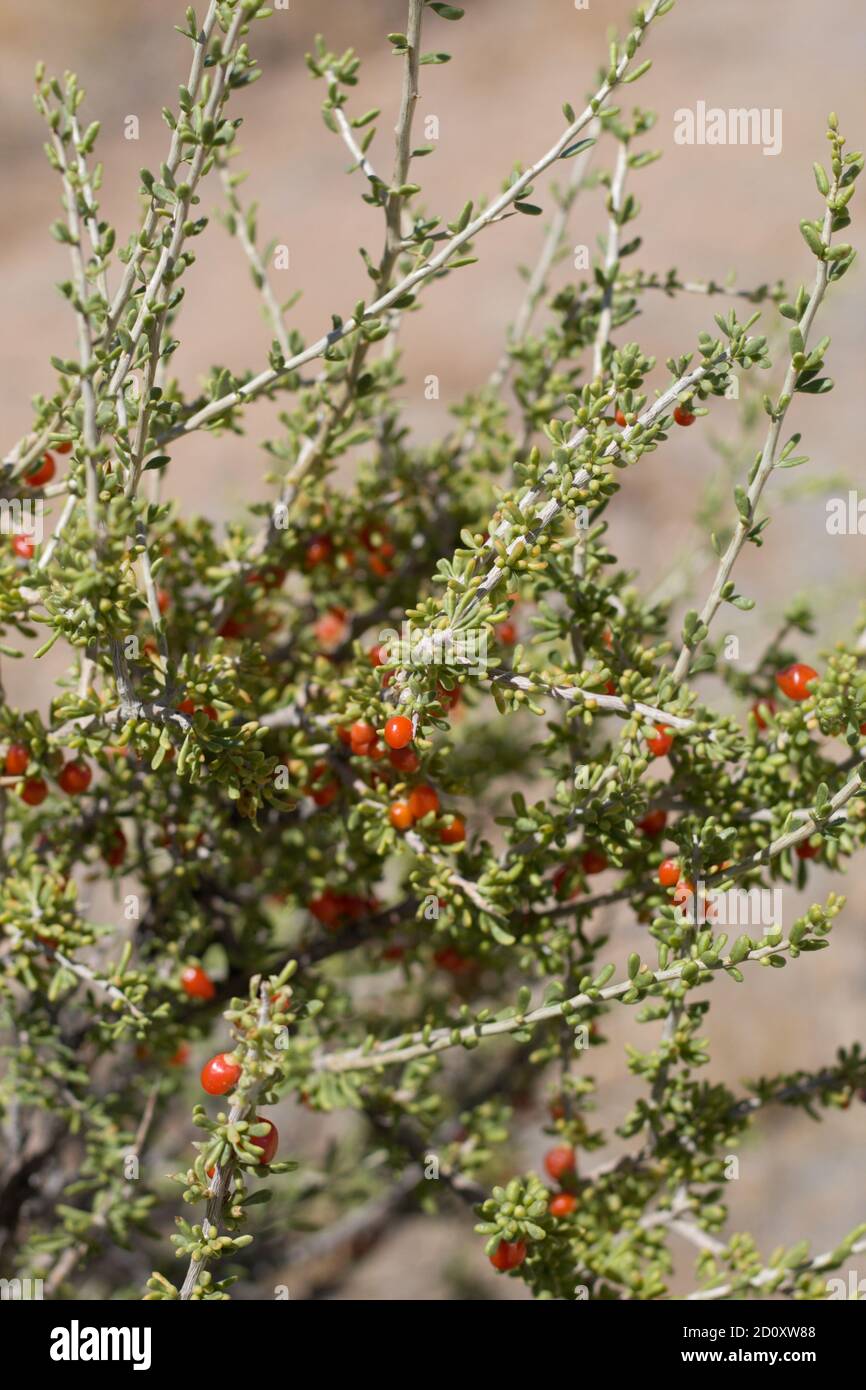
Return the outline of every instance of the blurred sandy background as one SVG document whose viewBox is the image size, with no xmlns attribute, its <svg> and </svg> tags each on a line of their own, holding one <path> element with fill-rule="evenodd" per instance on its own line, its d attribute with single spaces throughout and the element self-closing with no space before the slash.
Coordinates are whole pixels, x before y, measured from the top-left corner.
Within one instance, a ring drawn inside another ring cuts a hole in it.
<svg viewBox="0 0 866 1390">
<path fill-rule="evenodd" d="M 825 157 L 825 114 L 835 108 L 852 149 L 866 141 L 866 13 L 861 0 L 682 0 L 647 41 L 654 70 L 623 96 L 658 111 L 658 124 L 645 143 L 665 151 L 665 159 L 630 182 L 642 204 L 640 264 L 661 273 L 675 265 L 686 278 L 720 277 L 734 269 L 740 286 L 812 277 L 812 263 L 796 225 L 819 210 L 810 164 Z M 4 449 L 29 426 L 28 398 L 52 383 L 48 355 L 72 350 L 74 324 L 54 285 L 68 273 L 65 252 L 46 231 L 58 211 L 58 181 L 42 156 L 42 129 L 31 102 L 31 69 L 43 57 L 51 70 L 75 69 L 89 92 L 84 118 L 102 121 L 103 211 L 124 241 L 136 221 L 137 169 L 157 168 L 169 141 L 160 113 L 187 75 L 188 46 L 171 28 L 184 14 L 176 0 L 0 1 L 0 88 L 3 98 L 0 216 L 0 303 L 5 345 L 0 401 Z M 289 245 L 292 267 L 274 276 L 280 298 L 304 289 L 290 320 L 308 337 L 370 290 L 356 246 L 380 246 L 380 214 L 360 201 L 361 176 L 345 177 L 349 157 L 318 114 L 325 86 L 311 82 L 302 57 L 319 30 L 337 52 L 354 44 L 364 61 L 352 113 L 383 107 L 372 160 L 389 169 L 400 72 L 383 35 L 404 28 L 405 6 L 397 0 L 293 0 L 252 34 L 265 76 L 232 107 L 244 116 L 241 165 L 252 172 L 244 196 L 259 199 L 261 235 Z M 427 205 L 450 221 L 469 197 L 496 195 L 514 160 L 533 161 L 559 135 L 563 100 L 581 107 L 605 52 L 607 25 L 626 23 L 623 0 L 593 0 L 585 11 L 564 0 L 464 0 L 468 16 L 456 26 L 428 16 L 424 47 L 452 52 L 449 65 L 422 68 L 416 144 L 427 114 L 440 118 L 437 152 L 417 165 Z M 864 363 L 863 261 L 828 298 L 818 329 L 833 338 L 828 367 L 838 386 L 831 398 L 798 399 L 789 418 L 815 463 L 771 485 L 769 501 L 807 480 L 815 489 L 787 506 L 760 550 L 744 557 L 737 571 L 742 591 L 764 596 L 757 615 L 727 613 L 726 630 L 739 633 L 744 661 L 756 654 L 791 594 L 810 587 L 820 604 L 820 634 L 806 660 L 846 632 L 863 594 L 864 540 L 825 534 L 825 498 L 861 483 Z M 730 1080 L 830 1061 L 837 1046 L 863 1035 L 866 959 L 862 869 L 849 876 L 850 903 L 830 950 L 783 973 L 755 971 L 709 1015 L 715 1072 Z M 806 1235 L 824 1250 L 865 1215 L 866 1106 L 856 1105 L 819 1126 L 800 1114 L 768 1113 L 759 1124 L 760 1143 L 743 1150 L 741 1181 L 731 1185 L 732 1229 L 751 1229 L 766 1250 Z M 514 217 L 478 238 L 479 264 L 424 292 L 422 309 L 404 329 L 406 415 L 421 438 L 432 438 L 447 422 L 447 406 L 489 374 L 522 290 L 514 265 L 532 260 L 542 236 L 541 219 Z M 269 340 L 239 247 L 216 225 L 194 246 L 200 260 L 189 274 L 175 369 L 189 389 L 215 361 L 238 369 L 264 366 Z M 664 575 L 673 555 L 702 539 L 692 525 L 694 490 L 715 464 L 704 430 L 693 430 L 630 474 L 613 510 L 613 548 L 652 585 Z M 430 1222 L 418 1217 L 403 1225 L 342 1287 L 340 1298 L 454 1297 L 441 1269 L 478 1271 L 477 1242 L 466 1220 Z M 250 416 L 246 440 L 199 435 L 177 446 L 170 484 L 190 509 L 225 518 L 260 494 L 264 458 L 257 448 L 277 414 L 266 404 Z M 783 148 L 773 159 L 756 147 L 680 147 L 673 144 L 673 112 L 702 100 L 710 106 L 782 108 Z M 659 359 L 688 350 L 724 300 L 646 295 L 644 317 L 626 331 Z M 625 1010 L 606 1028 L 614 1046 L 592 1054 L 602 1085 L 602 1119 L 613 1122 L 633 1093 L 622 1073 L 622 1043 L 640 1033 Z M 588 194 L 575 209 L 570 241 L 592 245 L 603 224 L 597 194 Z M 537 1162 L 545 1145 L 538 1113 L 523 1117 L 523 1161 Z M 734 402 L 713 409 L 713 433 L 737 430 Z M 300 1137 L 313 1153 L 323 1143 L 320 1121 L 305 1115 Z M 490 1296 L 515 1296 L 521 1287 L 480 1275 Z M 862 247 L 862 188 L 853 201 L 851 239 Z M 13 700 L 39 698 L 13 669 L 8 682 Z M 639 943 L 636 929 L 624 923 L 617 935 L 618 955 Z M 440 376 L 442 400 L 424 401 L 424 376 Z M 139 117 L 140 141 L 123 139 L 124 117 Z M 544 178 L 532 198 L 549 209 Z M 700 572 L 696 598 L 705 594 L 710 574 Z M 688 1255 L 678 1287 L 691 1287 Z"/>
</svg>

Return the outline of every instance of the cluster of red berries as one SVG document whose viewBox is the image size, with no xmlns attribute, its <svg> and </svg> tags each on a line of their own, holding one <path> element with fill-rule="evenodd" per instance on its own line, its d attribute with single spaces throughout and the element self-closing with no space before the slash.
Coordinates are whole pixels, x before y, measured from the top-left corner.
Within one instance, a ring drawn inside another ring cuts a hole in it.
<svg viewBox="0 0 866 1390">
<path fill-rule="evenodd" d="M 357 538 L 367 554 L 367 563 L 371 572 L 380 578 L 386 578 L 392 571 L 391 561 L 396 553 L 396 546 L 388 539 L 387 530 L 381 523 L 374 526 L 363 526 Z M 330 535 L 323 533 L 312 537 L 306 547 L 305 562 L 308 569 L 331 563 L 335 555 L 334 543 Z M 356 551 L 350 547 L 341 552 L 343 558 L 350 567 L 356 564 Z"/>
<path fill-rule="evenodd" d="M 331 930 L 335 930 L 349 921 L 357 920 L 376 910 L 379 904 L 376 898 L 336 893 L 330 889 L 325 889 L 320 896 L 311 900 L 307 905 L 309 911 L 321 924 Z"/>
<path fill-rule="evenodd" d="M 241 1075 L 242 1068 L 225 1053 L 220 1053 L 211 1058 L 203 1067 L 200 1078 L 203 1089 L 210 1095 L 225 1095 L 235 1087 Z M 267 1134 L 259 1136 L 250 1136 L 250 1143 L 261 1150 L 260 1164 L 267 1166 L 272 1162 L 277 1152 L 279 1136 L 276 1126 L 270 1121 L 257 1114 L 252 1122 L 257 1125 L 268 1125 Z M 214 1168 L 208 1170 L 208 1176 L 213 1177 Z"/>
<path fill-rule="evenodd" d="M 64 764 L 57 778 L 60 789 L 70 796 L 79 795 L 86 791 L 92 780 L 92 770 L 83 760 L 73 759 Z M 22 777 L 29 765 L 30 757 L 29 751 L 25 745 L 14 742 L 8 749 L 5 760 L 5 772 L 9 777 Z M 19 794 L 27 805 L 38 806 L 43 802 L 48 794 L 48 785 L 42 777 L 32 777 L 25 780 Z"/>
</svg>

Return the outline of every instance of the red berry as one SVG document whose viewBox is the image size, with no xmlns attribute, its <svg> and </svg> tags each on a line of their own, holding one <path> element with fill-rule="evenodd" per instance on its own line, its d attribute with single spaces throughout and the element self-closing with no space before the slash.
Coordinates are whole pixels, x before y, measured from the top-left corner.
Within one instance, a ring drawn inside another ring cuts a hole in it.
<svg viewBox="0 0 866 1390">
<path fill-rule="evenodd" d="M 671 887 L 676 885 L 680 878 L 680 867 L 679 862 L 671 858 L 666 858 L 659 866 L 657 875 L 660 885 L 664 887 Z"/>
<path fill-rule="evenodd" d="M 395 801 L 389 809 L 389 819 L 392 826 L 399 831 L 407 831 L 414 823 L 414 817 L 408 801 Z"/>
<path fill-rule="evenodd" d="M 672 900 L 675 906 L 681 907 L 689 904 L 694 897 L 696 889 L 694 884 L 691 880 L 685 879 L 680 879 L 676 885 Z"/>
<path fill-rule="evenodd" d="M 104 856 L 110 867 L 118 867 L 124 862 L 127 845 L 127 841 L 122 829 L 118 826 L 114 831 L 105 852 Z"/>
<path fill-rule="evenodd" d="M 36 806 L 44 801 L 48 793 L 48 786 L 42 778 L 30 778 L 24 784 L 20 793 L 21 797 L 27 805 Z"/>
<path fill-rule="evenodd" d="M 577 1200 L 574 1195 L 567 1193 L 560 1193 L 553 1198 L 549 1205 L 549 1212 L 552 1216 L 559 1217 L 565 1217 L 571 1215 L 577 1207 Z"/>
<path fill-rule="evenodd" d="M 803 663 L 794 663 L 776 674 L 776 682 L 782 692 L 789 698 L 799 702 L 808 699 L 810 694 L 807 686 L 818 677 L 817 671 L 810 666 Z"/>
<path fill-rule="evenodd" d="M 256 1125 L 266 1124 L 269 1130 L 265 1135 L 257 1136 L 249 1136 L 250 1143 L 261 1150 L 261 1156 L 259 1162 L 263 1165 L 269 1165 L 273 1160 L 277 1151 L 279 1140 L 279 1134 L 275 1125 L 269 1120 L 264 1117 L 256 1115 L 254 1119 Z"/>
<path fill-rule="evenodd" d="M 462 697 L 461 687 L 457 685 L 450 689 L 446 688 L 441 682 L 437 682 L 437 695 L 439 703 L 445 712 L 449 712 L 459 704 Z"/>
<path fill-rule="evenodd" d="M 412 721 L 404 716 L 398 715 L 390 718 L 386 723 L 384 731 L 384 738 L 390 749 L 397 750 L 405 748 L 413 739 L 413 728 Z"/>
<path fill-rule="evenodd" d="M 568 894 L 569 901 L 577 896 L 580 890 L 579 884 L 573 884 L 569 882 L 575 872 L 573 864 L 568 863 L 560 866 L 553 875 L 551 881 L 555 896 L 558 898 L 563 895 L 566 887 L 572 890 Z"/>
<path fill-rule="evenodd" d="M 672 745 L 674 736 L 665 724 L 656 724 L 657 733 L 646 740 L 647 746 L 654 758 L 662 757 L 668 753 Z"/>
<path fill-rule="evenodd" d="M 462 975 L 472 970 L 474 966 L 473 960 L 464 956 L 453 946 L 448 946 L 433 953 L 434 962 L 442 969 L 454 975 Z"/>
<path fill-rule="evenodd" d="M 190 1049 L 188 1044 L 184 1042 L 180 1044 L 174 1053 L 168 1060 L 169 1066 L 178 1067 L 184 1065 L 189 1057 Z"/>
<path fill-rule="evenodd" d="M 502 1240 L 493 1254 L 489 1256 L 490 1263 L 500 1272 L 507 1272 L 517 1268 L 522 1264 L 526 1257 L 527 1249 L 525 1242 L 521 1240 L 510 1242 Z"/>
<path fill-rule="evenodd" d="M 64 765 L 58 777 L 58 784 L 63 791 L 69 795 L 79 795 L 88 789 L 92 779 L 92 770 L 87 764 L 80 760 L 72 760 Z"/>
<path fill-rule="evenodd" d="M 306 564 L 308 568 L 313 568 L 329 560 L 333 552 L 333 544 L 329 536 L 321 535 L 313 538 L 308 544 L 306 551 Z"/>
<path fill-rule="evenodd" d="M 171 606 L 171 598 L 169 594 L 165 589 L 157 589 L 157 603 L 158 609 L 161 614 L 165 614 Z"/>
<path fill-rule="evenodd" d="M 439 798 L 435 790 L 428 785 L 420 785 L 412 790 L 408 799 L 409 807 L 414 818 L 418 820 L 430 813 L 438 813 L 440 805 Z"/>
<path fill-rule="evenodd" d="M 216 988 L 212 980 L 200 966 L 190 966 L 184 968 L 180 977 L 181 986 L 188 997 L 208 1001 L 214 998 L 216 994 Z"/>
<path fill-rule="evenodd" d="M 796 856 L 802 860 L 808 860 L 813 859 L 819 856 L 821 849 L 821 844 L 813 845 L 808 840 L 801 843 L 796 846 Z"/>
<path fill-rule="evenodd" d="M 32 559 L 35 551 L 35 542 L 31 535 L 24 533 L 19 533 L 12 536 L 12 548 L 15 554 L 20 558 L 27 560 Z"/>
<path fill-rule="evenodd" d="M 308 904 L 308 909 L 314 917 L 324 925 L 330 927 L 336 926 L 342 914 L 342 908 L 339 898 L 330 889 L 326 889 L 321 896 L 312 900 Z"/>
<path fill-rule="evenodd" d="M 384 664 L 387 656 L 386 647 L 382 644 L 376 644 L 369 649 L 367 654 L 371 665 L 376 668 Z"/>
<path fill-rule="evenodd" d="M 667 812 L 663 810 L 656 810 L 650 812 L 636 823 L 638 827 L 646 836 L 653 838 L 657 837 L 664 831 L 667 821 Z"/>
<path fill-rule="evenodd" d="M 25 484 L 31 487 L 39 487 L 47 483 L 55 476 L 55 464 L 50 454 L 44 454 L 42 463 L 33 471 L 22 476 Z"/>
<path fill-rule="evenodd" d="M 70 453 L 73 446 L 71 440 L 63 440 L 51 446 L 53 452 L 63 455 Z"/>
<path fill-rule="evenodd" d="M 310 780 L 305 789 L 307 794 L 311 796 L 315 804 L 320 807 L 327 807 L 336 799 L 339 789 L 337 782 L 330 775 L 327 763 L 320 762 L 314 765 Z"/>
<path fill-rule="evenodd" d="M 344 609 L 335 607 L 331 609 L 319 618 L 314 625 L 314 633 L 320 648 L 326 651 L 330 651 L 337 647 L 348 635 L 348 625 L 346 621 L 346 613 Z"/>
<path fill-rule="evenodd" d="M 209 720 L 216 722 L 218 721 L 218 714 L 215 708 L 210 705 L 201 706 L 201 712 L 203 712 Z"/>
<path fill-rule="evenodd" d="M 584 851 L 581 857 L 581 865 L 584 871 L 588 875 L 592 875 L 597 874 L 605 870 L 608 866 L 608 861 L 606 857 L 602 852 L 591 848 Z"/>
<path fill-rule="evenodd" d="M 193 700 L 189 697 L 186 697 L 178 706 L 178 711 L 186 715 L 191 718 L 195 712 L 195 705 Z"/>
<path fill-rule="evenodd" d="M 412 748 L 407 748 L 391 750 L 388 755 L 391 765 L 399 771 L 406 773 L 415 773 L 420 766 L 420 759 Z"/>
<path fill-rule="evenodd" d="M 349 733 L 352 752 L 362 756 L 367 754 L 370 748 L 376 741 L 377 736 L 374 726 L 366 721 L 356 721 L 351 727 Z"/>
<path fill-rule="evenodd" d="M 442 828 L 440 832 L 440 839 L 443 844 L 455 844 L 460 843 L 465 840 L 466 836 L 465 824 L 461 817 L 457 816 L 453 816 L 449 824 Z"/>
<path fill-rule="evenodd" d="M 402 960 L 405 955 L 405 947 L 400 945 L 395 944 L 384 949 L 382 953 L 382 959 L 389 962 L 394 962 Z"/>
<path fill-rule="evenodd" d="M 622 410 L 618 408 L 616 411 L 615 418 L 616 423 L 621 427 L 626 427 L 627 422 L 626 417 Z"/>
<path fill-rule="evenodd" d="M 506 620 L 497 627 L 496 632 L 499 639 L 504 645 L 513 645 L 517 639 L 517 629 L 515 624 L 511 620 Z"/>
<path fill-rule="evenodd" d="M 369 556 L 369 566 L 373 573 L 382 578 L 387 577 L 391 572 L 391 567 L 380 553 Z"/>
<path fill-rule="evenodd" d="M 15 743 L 10 746 L 6 754 L 5 767 L 6 774 L 10 776 L 20 776 L 25 772 L 29 762 L 29 751 L 23 744 Z"/>
<path fill-rule="evenodd" d="M 203 1067 L 200 1078 L 203 1089 L 210 1095 L 224 1095 L 233 1089 L 241 1075 L 242 1069 L 238 1064 L 230 1060 L 229 1055 L 225 1053 L 219 1053 L 210 1059 Z"/>
<path fill-rule="evenodd" d="M 576 1160 L 575 1151 L 571 1145 L 558 1145 L 548 1151 L 544 1157 L 544 1167 L 553 1180 L 559 1182 L 565 1177 L 573 1173 L 575 1169 Z"/>
<path fill-rule="evenodd" d="M 234 617 L 229 616 L 223 622 L 218 631 L 218 635 L 226 639 L 237 639 L 243 636 L 245 629 L 244 625 Z"/>
<path fill-rule="evenodd" d="M 758 729 L 762 731 L 767 728 L 767 723 L 760 712 L 762 708 L 767 710 L 771 714 L 775 714 L 777 706 L 774 700 L 770 698 L 762 698 L 753 705 L 751 711 L 755 719 Z"/>
<path fill-rule="evenodd" d="M 694 423 L 696 416 L 683 406 L 679 405 L 673 410 L 674 418 L 677 424 L 684 427 L 690 426 Z"/>
</svg>

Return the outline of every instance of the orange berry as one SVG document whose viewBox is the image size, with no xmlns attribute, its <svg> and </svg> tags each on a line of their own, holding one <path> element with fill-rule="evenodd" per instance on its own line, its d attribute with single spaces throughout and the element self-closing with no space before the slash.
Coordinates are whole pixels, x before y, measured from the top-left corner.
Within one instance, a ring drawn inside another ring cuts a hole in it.
<svg viewBox="0 0 866 1390">
<path fill-rule="evenodd" d="M 464 841 L 466 837 L 466 833 L 465 824 L 461 817 L 454 815 L 451 820 L 450 823 L 440 830 L 440 840 L 447 845 L 460 843 Z"/>
<path fill-rule="evenodd" d="M 422 819 L 425 815 L 438 812 L 440 805 L 439 798 L 435 790 L 428 785 L 421 785 L 412 790 L 408 799 L 408 803 L 413 816 L 417 820 Z"/>
<path fill-rule="evenodd" d="M 390 749 L 399 750 L 407 746 L 413 739 L 413 730 L 412 721 L 404 716 L 398 715 L 390 718 L 385 725 L 384 738 Z"/>
<path fill-rule="evenodd" d="M 409 803 L 405 801 L 395 801 L 389 809 L 389 819 L 392 826 L 399 831 L 405 831 L 411 828 L 415 819 Z"/>
</svg>

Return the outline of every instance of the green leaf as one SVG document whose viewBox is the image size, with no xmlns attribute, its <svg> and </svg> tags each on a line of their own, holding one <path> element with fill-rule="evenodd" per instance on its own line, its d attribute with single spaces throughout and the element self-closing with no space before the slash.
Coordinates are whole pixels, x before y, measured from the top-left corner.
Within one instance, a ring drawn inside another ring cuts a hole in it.
<svg viewBox="0 0 866 1390">
<path fill-rule="evenodd" d="M 458 21 L 464 16 L 465 11 L 455 6 L 440 2 L 440 0 L 430 0 L 429 7 L 442 18 L 451 21 Z"/>
</svg>

